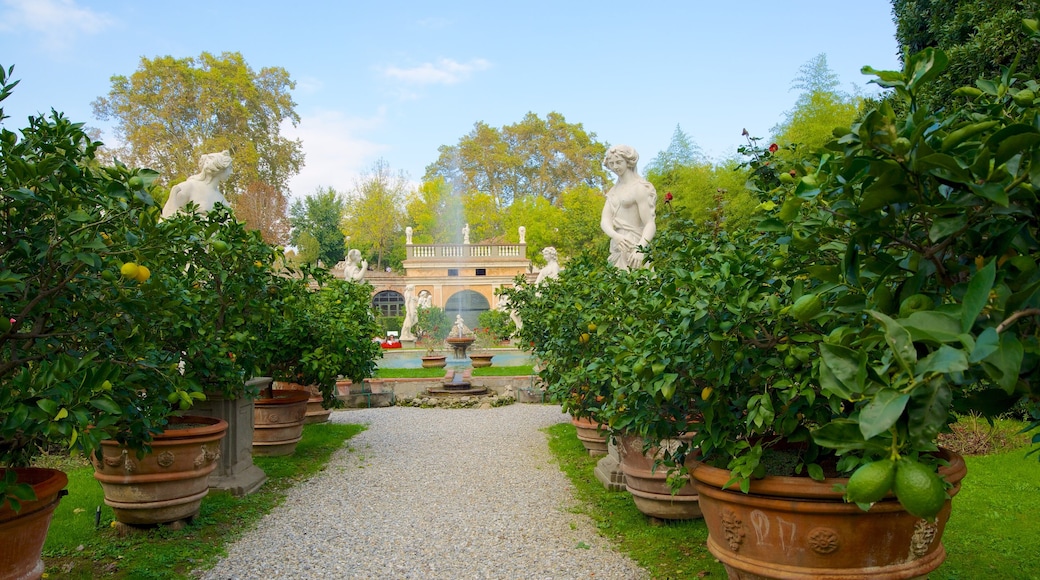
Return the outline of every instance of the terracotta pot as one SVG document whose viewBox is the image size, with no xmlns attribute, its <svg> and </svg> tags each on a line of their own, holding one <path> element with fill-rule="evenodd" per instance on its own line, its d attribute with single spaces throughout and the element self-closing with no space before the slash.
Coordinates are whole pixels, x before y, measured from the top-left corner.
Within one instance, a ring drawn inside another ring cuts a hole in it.
<svg viewBox="0 0 1040 580">
<path fill-rule="evenodd" d="M 829 478 L 819 483 L 807 477 L 767 477 L 751 482 L 749 495 L 734 488 L 722 489 L 730 477 L 730 471 L 701 464 L 694 470 L 693 477 L 709 532 L 708 549 L 726 566 L 730 579 L 783 578 L 788 579 L 835 578 L 849 579 L 884 578 L 896 579 L 924 577 L 944 562 L 946 554 L 940 540 L 950 513 L 952 503 L 948 500 L 934 523 L 912 516 L 891 495 L 876 503 L 866 513 L 853 503 L 845 503 L 833 485 L 848 483 L 846 478 Z M 963 458 L 954 452 L 942 450 L 951 465 L 940 469 L 940 474 L 954 486 L 948 492 L 952 498 L 958 491 L 966 470 Z"/>
<path fill-rule="evenodd" d="M 422 361 L 421 363 L 423 368 L 442 368 L 446 366 L 446 356 L 425 356 L 421 357 Z"/>
<path fill-rule="evenodd" d="M 275 389 L 271 398 L 259 398 L 254 401 L 254 422 L 253 455 L 258 456 L 282 456 L 292 454 L 302 437 L 304 421 L 306 416 L 308 400 L 312 397 L 309 392 L 301 390 Z"/>
<path fill-rule="evenodd" d="M 645 454 L 643 450 L 643 439 L 639 436 L 629 436 L 617 437 L 617 444 L 621 469 L 625 476 L 626 489 L 632 494 L 635 505 L 644 514 L 651 517 L 670 520 L 681 520 L 702 518 L 702 514 L 698 500 L 698 495 L 691 482 L 687 482 L 676 494 L 672 493 L 667 481 L 668 467 L 662 464 L 655 468 L 655 461 L 661 457 L 661 449 L 655 447 Z M 686 458 L 685 466 L 692 471 L 698 464 L 699 452 L 693 452 Z"/>
<path fill-rule="evenodd" d="M 40 555 L 53 514 L 68 483 L 67 475 L 59 470 L 39 468 L 13 468 L 17 474 L 17 482 L 31 485 L 38 500 L 21 502 L 21 509 L 16 514 L 6 502 L 0 509 L 0 580 L 35 580 L 41 578 L 45 568 Z M 1 478 L 7 469 L 0 469 Z"/>
<path fill-rule="evenodd" d="M 572 418 L 571 422 L 575 426 L 577 436 L 588 452 L 590 456 L 601 456 L 607 454 L 607 439 L 609 435 L 605 426 L 586 418 Z"/>
<path fill-rule="evenodd" d="M 495 355 L 485 354 L 472 354 L 468 356 L 470 357 L 471 363 L 474 368 L 481 368 L 488 367 L 492 366 L 492 357 Z"/>
<path fill-rule="evenodd" d="M 198 514 L 202 499 L 208 493 L 209 475 L 216 467 L 220 454 L 220 445 L 229 423 L 219 418 L 197 416 L 171 417 L 167 429 L 153 438 L 150 452 L 139 458 L 136 451 L 109 440 L 104 441 L 92 458 L 95 471 L 94 476 L 103 488 L 106 505 L 112 506 L 117 522 L 133 525 L 150 525 L 174 522 L 191 518 Z"/>
<path fill-rule="evenodd" d="M 332 410 L 324 408 L 324 400 L 317 386 L 311 385 L 302 385 L 295 383 L 279 382 L 274 382 L 274 388 L 281 390 L 302 390 L 306 391 L 310 394 L 305 415 L 304 424 L 311 424 L 327 422 L 331 415 Z"/>
</svg>

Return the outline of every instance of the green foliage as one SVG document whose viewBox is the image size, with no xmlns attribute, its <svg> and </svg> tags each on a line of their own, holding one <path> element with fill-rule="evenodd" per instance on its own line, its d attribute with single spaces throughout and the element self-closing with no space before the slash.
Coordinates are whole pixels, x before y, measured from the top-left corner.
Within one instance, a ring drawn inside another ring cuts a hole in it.
<svg viewBox="0 0 1040 580">
<path fill-rule="evenodd" d="M 303 163 L 302 142 L 281 136 L 282 121 L 298 124 L 299 118 L 289 91 L 295 87 L 287 71 L 279 67 L 267 67 L 255 72 L 236 51 L 216 56 L 204 51 L 199 57 L 178 59 L 168 56 L 141 59 L 138 70 L 129 76 L 117 75 L 111 78 L 111 91 L 93 102 L 94 113 L 100 120 L 114 120 L 117 139 L 126 145 L 115 152 L 120 159 L 134 165 L 152 168 L 160 172 L 163 185 L 168 188 L 196 172 L 198 161 L 202 154 L 229 149 L 234 156 L 234 171 L 224 186 L 225 195 L 237 208 L 241 204 L 249 208 L 240 215 L 255 229 L 264 229 L 265 222 L 284 220 L 284 203 L 267 203 L 271 192 L 256 184 L 272 188 L 277 196 L 283 195 L 292 176 L 298 173 Z M 260 219 L 260 213 L 272 219 Z"/>
<path fill-rule="evenodd" d="M 429 308 L 418 308 L 416 327 L 413 331 L 419 341 L 429 348 L 437 348 L 447 337 L 453 325 L 453 320 L 448 314 L 438 307 L 434 306 Z"/>
<path fill-rule="evenodd" d="M 409 223 L 413 225 L 413 241 L 418 244 L 441 243 L 459 243 L 457 237 L 465 223 L 461 194 L 454 192 L 443 176 L 423 182 L 413 196 L 408 199 L 406 206 Z"/>
<path fill-rule="evenodd" d="M 494 341 L 501 342 L 507 341 L 516 331 L 516 327 L 513 321 L 507 312 L 493 309 L 481 312 L 478 317 L 478 326 L 486 332 Z"/>
<path fill-rule="evenodd" d="M 530 112 L 518 123 L 498 129 L 481 122 L 476 123 L 472 131 L 460 139 L 457 145 L 440 147 L 438 160 L 426 168 L 425 182 L 443 178 L 457 194 L 479 192 L 491 195 L 497 207 L 504 207 L 523 197 L 541 196 L 558 206 L 558 193 L 583 184 L 602 190 L 609 183 L 602 162 L 607 147 L 596 140 L 595 134 L 586 132 L 582 125 L 567 123 L 562 114 L 551 112 L 544 120 Z"/>
<path fill-rule="evenodd" d="M 408 184 L 406 177 L 401 173 L 394 175 L 386 161 L 381 159 L 373 165 L 372 171 L 360 177 L 354 190 L 348 197 L 344 205 L 345 213 L 342 223 L 344 233 L 348 239 L 348 249 L 356 248 L 375 262 L 376 269 L 382 270 L 385 265 L 399 267 L 404 258 L 404 207 Z"/>
<path fill-rule="evenodd" d="M 385 336 L 387 332 L 392 331 L 396 332 L 401 330 L 404 317 L 402 316 L 378 316 L 377 321 L 382 331 L 381 336 Z"/>
<path fill-rule="evenodd" d="M 882 102 L 824 149 L 785 163 L 775 146 L 760 150 L 753 138 L 742 152 L 749 157 L 749 189 L 759 200 L 753 228 L 723 228 L 720 210 L 704 225 L 676 216 L 665 218 L 647 254 L 653 268 L 621 274 L 589 260 L 574 260 L 556 282 L 535 288 L 521 283 L 506 293 L 524 321 L 521 337 L 539 357 L 551 396 L 573 414 L 590 416 L 619 432 L 643 435 L 653 444 L 691 430 L 706 462 L 729 468 L 745 490 L 778 450 L 796 455 L 792 470 L 820 480 L 829 464 L 843 474 L 877 458 L 933 463 L 937 437 L 960 411 L 995 417 L 1025 397 L 1032 417 L 1040 417 L 1035 377 L 1039 360 L 1040 276 L 1036 189 L 1040 186 L 1040 110 L 1019 92 L 1040 86 L 1029 76 L 978 83 L 984 90 L 963 110 L 929 110 L 914 97 L 918 90 L 940 74 L 947 59 L 930 49 L 909 60 L 905 72 L 876 72 L 879 84 L 895 89 L 905 114 Z M 929 297 L 910 308 L 899 304 L 917 293 Z M 685 449 L 668 458 L 678 465 Z"/>
<path fill-rule="evenodd" d="M 326 267 L 331 267 L 343 260 L 346 254 L 345 237 L 339 226 L 346 211 L 346 199 L 333 188 L 317 188 L 319 189 L 301 200 L 295 200 L 290 209 L 290 222 L 293 228 L 290 240 L 292 244 L 302 243 L 301 251 L 297 258 L 303 263 L 316 264 L 318 260 Z M 305 260 L 313 255 L 313 243 L 317 245 L 316 260 Z"/>
<path fill-rule="evenodd" d="M 1000 77 L 1016 60 L 1023 65 L 1030 65 L 1040 60 L 1040 45 L 1023 36 L 1023 19 L 1031 19 L 1035 27 L 1038 10 L 1036 2 L 1016 0 L 969 0 L 954 2 L 935 0 L 892 0 L 897 39 L 907 55 L 914 55 L 926 48 L 940 48 L 948 57 L 951 65 L 929 86 L 920 88 L 919 98 L 935 109 L 956 105 L 963 101 L 953 93 L 962 86 L 975 86 L 976 79 Z"/>
<path fill-rule="evenodd" d="M 263 371 L 278 380 L 317 386 L 327 404 L 332 404 L 335 397 L 335 382 L 341 375 L 358 384 L 375 373 L 376 361 L 381 355 L 380 346 L 371 339 L 384 335 L 371 306 L 371 288 L 369 284 L 332 279 L 326 270 L 304 267 L 301 275 L 291 272 L 277 279 L 277 284 L 267 296 L 271 311 L 264 334 L 259 342 L 263 352 Z M 312 280 L 318 287 L 311 289 Z"/>
<path fill-rule="evenodd" d="M 703 153 L 690 136 L 682 130 L 681 126 L 677 124 L 669 145 L 667 149 L 658 153 L 644 168 L 644 173 L 648 175 L 653 174 L 667 174 L 681 167 L 691 167 L 704 163 Z"/>
</svg>

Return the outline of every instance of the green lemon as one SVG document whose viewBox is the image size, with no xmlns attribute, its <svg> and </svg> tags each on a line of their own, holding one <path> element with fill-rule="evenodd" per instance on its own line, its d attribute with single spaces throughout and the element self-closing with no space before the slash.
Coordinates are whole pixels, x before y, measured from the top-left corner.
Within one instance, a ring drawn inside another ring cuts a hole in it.
<svg viewBox="0 0 1040 580">
<path fill-rule="evenodd" d="M 886 459 L 865 464 L 857 469 L 850 478 L 846 490 L 847 501 L 858 503 L 873 503 L 880 500 L 893 486 L 896 473 L 896 466 L 892 460 Z"/>
<path fill-rule="evenodd" d="M 211 245 L 214 251 L 218 253 L 223 253 L 229 250 L 229 245 L 222 240 L 216 239 L 211 242 Z"/>
<path fill-rule="evenodd" d="M 1023 107 L 1027 107 L 1032 105 L 1036 96 L 1033 90 L 1028 89 L 1024 89 L 1017 92 L 1013 97 L 1016 104 Z"/>
<path fill-rule="evenodd" d="M 899 318 L 906 318 L 916 312 L 931 310 L 934 305 L 933 301 L 929 296 L 922 294 L 915 294 L 906 298 L 900 303 L 899 314 Z"/>
<path fill-rule="evenodd" d="M 778 213 L 778 218 L 785 222 L 789 222 L 798 216 L 798 211 L 804 200 L 798 196 L 792 195 L 786 198 Z"/>
<path fill-rule="evenodd" d="M 110 282 L 114 282 L 116 279 L 115 273 L 108 269 L 102 271 L 100 275 L 103 280 Z"/>
<path fill-rule="evenodd" d="M 790 314 L 798 321 L 804 323 L 810 320 L 822 311 L 822 301 L 818 295 L 814 294 L 805 294 L 797 299 L 791 307 Z"/>
<path fill-rule="evenodd" d="M 793 176 L 790 173 L 784 172 L 779 174 L 779 182 L 786 184 L 791 184 L 795 181 Z"/>
<path fill-rule="evenodd" d="M 933 469 L 915 461 L 904 460 L 897 465 L 893 488 L 896 496 L 907 512 L 915 516 L 926 519 L 932 519 L 937 515 L 944 505 L 947 498 L 944 485 L 942 481 Z"/>
</svg>

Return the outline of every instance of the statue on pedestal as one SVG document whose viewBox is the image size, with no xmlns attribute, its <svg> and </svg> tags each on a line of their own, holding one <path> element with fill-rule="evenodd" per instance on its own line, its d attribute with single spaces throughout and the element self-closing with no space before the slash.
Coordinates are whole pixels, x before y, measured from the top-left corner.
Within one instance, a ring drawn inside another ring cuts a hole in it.
<svg viewBox="0 0 1040 580">
<path fill-rule="evenodd" d="M 653 185 L 638 175 L 636 169 L 639 155 L 631 146 L 618 145 L 610 148 L 605 156 L 604 165 L 617 176 L 617 181 L 607 194 L 601 217 L 601 229 L 611 238 L 609 263 L 623 270 L 642 268 L 644 264 L 644 256 L 637 247 L 647 245 L 656 233 L 656 191 Z"/>
</svg>

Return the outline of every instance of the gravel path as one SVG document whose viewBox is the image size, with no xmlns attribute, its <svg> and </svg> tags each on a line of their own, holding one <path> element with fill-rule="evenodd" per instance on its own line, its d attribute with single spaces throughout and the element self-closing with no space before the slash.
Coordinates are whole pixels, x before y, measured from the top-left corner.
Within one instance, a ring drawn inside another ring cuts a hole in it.
<svg viewBox="0 0 1040 580">
<path fill-rule="evenodd" d="M 575 504 L 570 483 L 551 458 L 542 428 L 569 419 L 554 406 L 516 404 L 492 409 L 424 409 L 400 407 L 339 411 L 331 415 L 334 422 L 367 424 L 369 428 L 349 441 L 349 448 L 336 453 L 323 473 L 293 488 L 284 503 L 265 517 L 257 528 L 229 546 L 228 556 L 203 576 L 207 579 L 233 580 L 272 579 L 573 579 L 586 578 L 627 580 L 647 577 L 647 573 L 626 557 L 612 551 L 587 517 L 568 512 L 568 506 Z"/>
</svg>

